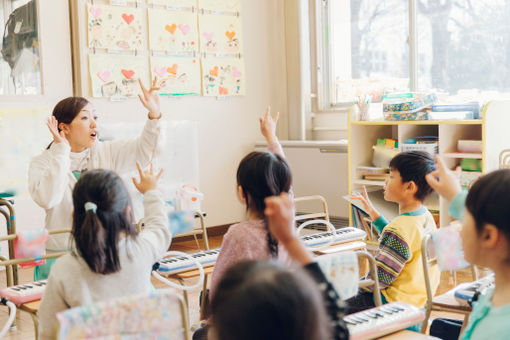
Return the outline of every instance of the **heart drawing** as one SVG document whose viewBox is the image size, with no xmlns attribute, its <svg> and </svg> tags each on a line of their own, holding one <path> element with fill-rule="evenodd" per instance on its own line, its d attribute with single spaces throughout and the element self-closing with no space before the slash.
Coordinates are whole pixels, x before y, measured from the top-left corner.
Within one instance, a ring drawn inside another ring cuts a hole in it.
<svg viewBox="0 0 510 340">
<path fill-rule="evenodd" d="M 123 20 L 129 25 L 134 19 L 134 15 L 133 14 L 129 14 L 129 15 L 125 13 L 123 13 L 122 16 Z"/>
<path fill-rule="evenodd" d="M 229 40 L 230 41 L 232 41 L 236 34 L 236 32 L 234 31 L 226 31 L 225 34 Z"/>
<path fill-rule="evenodd" d="M 101 13 L 102 13 L 102 9 L 100 8 L 90 7 L 90 12 L 94 18 L 94 19 L 98 19 L 96 18 L 100 17 Z"/>
<path fill-rule="evenodd" d="M 136 71 L 123 69 L 122 68 L 121 72 L 127 79 L 131 79 L 134 76 L 135 72 Z"/>
<path fill-rule="evenodd" d="M 187 24 L 181 24 L 180 23 L 179 28 L 183 34 L 184 35 L 185 35 L 189 32 L 191 27 Z"/>
<path fill-rule="evenodd" d="M 178 66 L 177 64 L 173 64 L 172 67 L 167 68 L 167 72 L 171 74 L 175 75 L 177 74 Z"/>
<path fill-rule="evenodd" d="M 204 32 L 203 35 L 207 41 L 212 41 L 214 36 L 214 33 L 212 32 Z"/>
<path fill-rule="evenodd" d="M 165 30 L 167 30 L 170 34 L 174 34 L 175 30 L 177 29 L 177 25 L 175 24 L 171 24 L 173 25 L 167 25 L 165 26 Z"/>
<path fill-rule="evenodd" d="M 106 83 L 108 80 L 111 74 L 111 72 L 107 70 L 106 71 L 100 72 L 97 73 L 98 78 L 102 80 L 102 81 Z"/>
<path fill-rule="evenodd" d="M 240 78 L 242 75 L 241 71 L 239 71 L 236 67 L 232 67 L 233 75 L 236 78 Z"/>
<path fill-rule="evenodd" d="M 166 67 L 160 67 L 162 68 L 155 67 L 154 70 L 158 77 L 161 78 L 164 76 L 167 70 Z"/>
<path fill-rule="evenodd" d="M 212 76 L 216 77 L 218 76 L 218 72 L 219 70 L 218 66 L 215 66 L 214 68 L 209 71 L 209 74 Z"/>
</svg>

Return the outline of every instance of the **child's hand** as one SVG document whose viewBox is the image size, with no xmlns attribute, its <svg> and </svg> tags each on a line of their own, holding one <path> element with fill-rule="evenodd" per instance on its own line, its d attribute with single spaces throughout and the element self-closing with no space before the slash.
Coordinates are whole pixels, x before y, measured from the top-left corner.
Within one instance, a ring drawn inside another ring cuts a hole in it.
<svg viewBox="0 0 510 340">
<path fill-rule="evenodd" d="M 283 193 L 279 196 L 267 197 L 265 200 L 266 208 L 264 212 L 268 219 L 269 231 L 277 241 L 285 245 L 297 238 L 295 231 L 295 211 L 292 199 L 291 199 L 287 193 Z"/>
<path fill-rule="evenodd" d="M 276 128 L 279 116 L 279 111 L 273 116 L 271 116 L 270 111 L 270 107 L 268 106 L 265 113 L 264 117 L 259 117 L 261 133 L 265 138 L 268 144 L 272 144 L 278 141 L 276 134 Z"/>
<path fill-rule="evenodd" d="M 449 201 L 452 201 L 455 196 L 461 191 L 461 188 L 459 179 L 461 170 L 458 166 L 455 171 L 452 171 L 447 168 L 442 159 L 438 156 L 435 157 L 436 163 L 438 170 L 432 172 L 426 175 L 426 179 L 428 183 L 437 193 L 445 198 Z"/>
<path fill-rule="evenodd" d="M 153 166 L 150 162 L 150 171 L 143 171 L 139 162 L 136 162 L 136 166 L 137 166 L 140 177 L 140 181 L 138 181 L 133 176 L 132 180 L 136 188 L 140 193 L 144 194 L 148 191 L 153 190 L 157 188 L 157 182 L 159 178 L 163 173 L 163 169 L 156 175 L 154 175 Z"/>
<path fill-rule="evenodd" d="M 363 195 L 356 193 L 351 194 L 351 199 L 354 200 L 360 200 L 365 208 L 365 210 L 369 215 L 373 221 L 377 220 L 380 216 L 380 215 L 374 207 L 368 196 L 365 185 L 364 187 L 363 185 Z"/>
<path fill-rule="evenodd" d="M 58 132 L 58 122 L 54 115 L 50 117 L 52 118 L 48 118 L 47 125 L 49 130 L 53 137 L 55 143 L 63 143 L 69 145 L 69 143 L 65 136 L 64 132 L 62 131 Z"/>
</svg>

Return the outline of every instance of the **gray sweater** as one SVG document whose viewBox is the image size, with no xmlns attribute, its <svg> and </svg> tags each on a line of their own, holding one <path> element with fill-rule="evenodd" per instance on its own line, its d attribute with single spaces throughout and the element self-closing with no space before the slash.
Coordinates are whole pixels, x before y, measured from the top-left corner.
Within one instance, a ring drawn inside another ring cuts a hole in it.
<svg viewBox="0 0 510 340">
<path fill-rule="evenodd" d="M 54 337 L 57 325 L 56 314 L 67 309 L 90 303 L 134 294 L 151 292 L 150 276 L 153 263 L 160 259 L 169 248 L 172 237 L 168 228 L 168 220 L 164 203 L 159 192 L 153 190 L 146 193 L 143 200 L 145 212 L 145 228 L 133 241 L 126 239 L 119 241 L 119 253 L 121 270 L 113 274 L 103 275 L 92 272 L 84 260 L 80 256 L 73 254 L 66 255 L 58 259 L 52 268 L 38 314 L 40 323 L 39 328 L 40 340 L 50 339 Z"/>
</svg>

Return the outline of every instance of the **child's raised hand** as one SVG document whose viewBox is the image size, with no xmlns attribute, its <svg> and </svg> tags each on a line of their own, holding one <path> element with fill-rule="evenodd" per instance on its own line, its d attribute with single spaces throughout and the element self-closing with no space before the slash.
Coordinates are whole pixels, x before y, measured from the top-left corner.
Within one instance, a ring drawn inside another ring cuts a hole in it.
<svg viewBox="0 0 510 340">
<path fill-rule="evenodd" d="M 157 182 L 163 172 L 162 168 L 157 175 L 154 175 L 153 165 L 154 164 L 150 163 L 150 167 L 148 171 L 143 171 L 139 162 L 135 162 L 140 176 L 140 181 L 137 181 L 135 177 L 132 178 L 134 184 L 136 188 L 140 193 L 144 194 L 148 191 L 153 190 L 157 188 Z"/>
<path fill-rule="evenodd" d="M 157 77 L 155 77 L 153 81 L 152 86 L 148 91 L 142 83 L 141 79 L 139 79 L 139 84 L 143 95 L 137 95 L 144 106 L 149 112 L 149 117 L 152 119 L 157 119 L 161 117 L 160 104 L 158 92 L 157 92 L 160 88 L 156 86 L 157 82 Z"/>
<path fill-rule="evenodd" d="M 461 188 L 459 179 L 461 170 L 458 166 L 455 171 L 449 170 L 444 163 L 444 161 L 438 156 L 435 157 L 436 163 L 438 169 L 426 175 L 426 179 L 428 183 L 437 193 L 445 198 L 450 202 L 461 190 Z"/>
<path fill-rule="evenodd" d="M 62 131 L 58 132 L 58 122 L 54 115 L 50 117 L 52 118 L 48 118 L 47 125 L 49 130 L 53 137 L 55 143 L 64 143 L 68 145 L 69 145 L 69 143 L 65 136 L 64 132 Z"/>
<path fill-rule="evenodd" d="M 266 208 L 264 212 L 267 217 L 269 230 L 275 239 L 283 244 L 286 244 L 293 240 L 297 237 L 295 231 L 295 211 L 293 202 L 287 193 L 283 193 L 279 196 L 267 197 L 265 200 Z"/>
<path fill-rule="evenodd" d="M 261 133 L 265 138 L 268 144 L 272 144 L 277 141 L 276 132 L 276 128 L 279 116 L 279 112 L 271 116 L 270 110 L 271 110 L 269 105 L 264 116 L 259 118 L 260 124 Z"/>
<path fill-rule="evenodd" d="M 380 215 L 374 207 L 371 201 L 368 196 L 365 185 L 364 187 L 363 185 L 363 194 L 357 193 L 355 193 L 351 194 L 351 199 L 354 200 L 360 200 L 365 208 L 366 212 L 370 215 L 371 219 L 374 221 L 378 219 Z"/>
</svg>

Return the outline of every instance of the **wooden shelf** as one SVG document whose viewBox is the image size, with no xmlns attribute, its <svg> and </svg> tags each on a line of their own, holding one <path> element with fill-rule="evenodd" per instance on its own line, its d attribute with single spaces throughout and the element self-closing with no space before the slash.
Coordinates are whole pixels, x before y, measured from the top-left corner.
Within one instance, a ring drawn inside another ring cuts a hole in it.
<svg viewBox="0 0 510 340">
<path fill-rule="evenodd" d="M 446 158 L 464 158 L 481 159 L 483 158 L 483 154 L 481 153 L 470 153 L 452 152 L 447 152 L 449 153 L 444 153 L 440 155 Z"/>
<path fill-rule="evenodd" d="M 385 185 L 385 181 L 364 180 L 363 180 L 355 180 L 354 179 L 353 184 L 363 185 L 376 186 L 383 186 Z"/>
<path fill-rule="evenodd" d="M 424 120 L 422 121 L 352 121 L 351 124 L 354 125 L 414 125 L 482 125 L 484 120 Z"/>
</svg>

